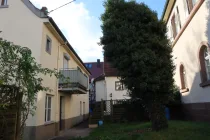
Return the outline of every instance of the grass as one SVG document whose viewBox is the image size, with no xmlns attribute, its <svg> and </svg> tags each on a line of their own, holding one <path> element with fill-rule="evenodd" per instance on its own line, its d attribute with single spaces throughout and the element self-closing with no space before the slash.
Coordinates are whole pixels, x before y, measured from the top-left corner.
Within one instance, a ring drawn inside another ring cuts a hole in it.
<svg viewBox="0 0 210 140">
<path fill-rule="evenodd" d="M 76 139 L 77 140 L 210 140 L 210 123 L 193 122 L 175 121 L 170 121 L 169 124 L 169 128 L 161 131 L 159 132 L 155 132 L 151 131 L 151 124 L 149 123 L 142 123 L 122 124 L 106 124 L 98 128 L 93 130 L 89 137 Z"/>
</svg>

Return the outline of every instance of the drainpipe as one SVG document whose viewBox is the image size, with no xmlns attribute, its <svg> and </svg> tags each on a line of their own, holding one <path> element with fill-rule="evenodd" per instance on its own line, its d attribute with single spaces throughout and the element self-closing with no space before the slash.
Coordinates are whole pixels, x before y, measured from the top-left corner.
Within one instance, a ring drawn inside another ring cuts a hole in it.
<svg viewBox="0 0 210 140">
<path fill-rule="evenodd" d="M 55 121 L 57 121 L 58 120 L 59 122 L 59 116 L 60 118 L 59 114 L 60 110 L 59 112 L 59 104 L 60 106 L 59 102 L 59 98 L 58 89 L 59 79 L 56 79 L 56 96 L 55 94 L 56 99 L 55 110 L 56 108 L 55 113 Z M 60 52 L 60 47 L 65 45 L 68 43 L 66 42 L 63 44 L 58 45 L 57 58 L 57 69 L 56 67 L 57 71 L 58 73 L 59 71 L 59 62 L 60 54 L 59 56 Z M 56 131 L 55 134 L 58 135 L 59 129 L 59 124 L 58 127 L 54 130 Z M 58 119 L 57 117 L 58 115 Z"/>
</svg>

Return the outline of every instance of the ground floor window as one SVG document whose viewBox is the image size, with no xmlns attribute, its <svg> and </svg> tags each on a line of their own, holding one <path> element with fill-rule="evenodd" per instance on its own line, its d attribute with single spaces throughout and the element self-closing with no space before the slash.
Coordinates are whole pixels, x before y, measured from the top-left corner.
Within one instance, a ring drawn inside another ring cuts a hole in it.
<svg viewBox="0 0 210 140">
<path fill-rule="evenodd" d="M 46 95 L 45 102 L 45 122 L 47 122 L 51 121 L 52 117 L 51 119 L 52 114 L 51 116 L 52 112 L 52 96 L 50 95 Z"/>
<path fill-rule="evenodd" d="M 120 90 L 124 90 L 124 87 L 122 82 L 118 81 L 116 81 L 115 84 L 115 89 L 116 91 Z"/>
</svg>

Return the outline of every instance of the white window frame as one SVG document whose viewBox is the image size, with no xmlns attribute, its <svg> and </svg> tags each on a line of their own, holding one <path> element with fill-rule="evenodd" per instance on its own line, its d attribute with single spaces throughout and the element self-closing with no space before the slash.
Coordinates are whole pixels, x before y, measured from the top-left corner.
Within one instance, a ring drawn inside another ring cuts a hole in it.
<svg viewBox="0 0 210 140">
<path fill-rule="evenodd" d="M 118 81 L 116 81 L 115 84 L 115 89 L 116 91 L 120 91 L 124 90 L 124 84 L 122 82 Z M 119 86 L 120 88 L 121 89 L 118 88 Z"/>
<path fill-rule="evenodd" d="M 63 67 L 64 69 L 68 69 L 69 67 L 69 61 L 65 56 L 63 59 Z"/>
<path fill-rule="evenodd" d="M 210 80 L 210 69 L 209 71 L 210 67 L 210 55 L 208 51 L 208 48 L 207 47 L 205 48 L 203 53 L 204 53 L 205 67 L 206 68 L 207 80 Z M 209 67 L 209 68 L 208 69 L 208 67 Z"/>
<path fill-rule="evenodd" d="M 175 16 L 175 23 L 177 34 L 178 36 L 178 32 L 179 33 L 181 28 L 180 25 L 181 25 L 180 16 L 178 12 L 178 7 L 176 7 Z"/>
<path fill-rule="evenodd" d="M 187 0 L 183 0 L 184 4 L 185 17 L 185 21 L 188 17 L 189 15 L 189 12 Z"/>
<path fill-rule="evenodd" d="M 45 122 L 51 122 L 52 120 L 52 106 L 53 96 L 52 95 L 48 95 L 47 93 L 45 100 Z M 50 107 L 48 106 L 49 98 L 51 98 L 50 102 L 51 101 Z M 48 116 L 50 116 L 50 118 L 48 121 Z M 48 110 L 50 110 L 50 114 L 47 113 L 49 113 Z"/>
</svg>

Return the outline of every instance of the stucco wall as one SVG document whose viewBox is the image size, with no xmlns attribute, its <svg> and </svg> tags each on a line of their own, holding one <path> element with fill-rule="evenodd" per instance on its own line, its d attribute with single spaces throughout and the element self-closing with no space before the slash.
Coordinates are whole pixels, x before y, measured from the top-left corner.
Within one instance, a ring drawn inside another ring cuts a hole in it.
<svg viewBox="0 0 210 140">
<path fill-rule="evenodd" d="M 64 97 L 64 106 L 63 104 L 64 110 L 64 114 L 62 119 L 67 119 L 75 117 L 80 116 L 80 101 L 85 103 L 85 114 L 88 114 L 89 110 L 89 96 L 88 94 L 84 94 L 80 95 L 80 94 L 73 95 L 69 93 L 64 93 L 66 94 L 57 91 L 58 85 L 56 77 L 43 76 L 44 82 L 43 80 L 43 85 L 48 87 L 53 90 L 52 92 L 48 93 L 44 92 L 40 92 L 38 95 L 37 116 L 37 125 L 42 125 L 45 123 L 44 119 L 45 107 L 45 98 L 46 94 L 48 94 L 53 95 L 52 110 L 52 121 L 59 122 L 60 120 L 60 96 Z M 77 66 L 80 67 L 83 72 L 85 71 L 78 65 L 80 65 L 75 58 L 68 48 L 65 46 L 61 45 L 62 43 L 55 37 L 47 26 L 43 24 L 42 46 L 41 53 L 41 61 L 42 67 L 46 67 L 52 69 L 58 69 L 58 70 L 63 68 L 63 63 L 64 53 L 67 53 L 70 57 L 69 64 L 69 68 L 72 68 L 77 69 Z M 47 35 L 52 40 L 51 53 L 52 54 L 49 54 L 45 51 Z M 82 108 L 83 110 L 83 105 Z"/>
<path fill-rule="evenodd" d="M 42 26 L 43 22 L 46 19 L 42 19 L 38 17 L 27 8 L 24 3 L 20 0 L 8 0 L 8 8 L 0 8 L 0 19 L 1 17 L 0 26 L 0 31 L 2 31 L 2 33 L 0 33 L 2 38 L 12 42 L 17 45 L 21 45 L 21 46 L 30 48 L 32 51 L 33 56 L 36 58 L 37 62 L 40 62 L 40 55 L 42 30 Z"/>
<path fill-rule="evenodd" d="M 0 33 L 0 37 L 4 39 L 14 43 L 14 44 L 19 45 L 23 47 L 27 47 L 31 49 L 32 50 L 32 54 L 35 58 L 38 63 L 40 63 L 40 54 L 42 42 L 42 28 L 43 22 L 47 19 L 42 19 L 38 17 L 27 8 L 24 3 L 20 0 L 8 0 L 8 8 L 0 8 L 0 31 L 3 31 Z M 27 121 L 27 124 L 31 126 L 36 124 L 36 113 L 34 117 L 30 116 L 29 117 Z"/>
<path fill-rule="evenodd" d="M 105 81 L 103 80 L 99 81 L 96 81 L 95 85 L 96 91 L 96 101 L 101 101 L 101 99 L 106 100 L 107 98 L 105 86 Z"/>
<path fill-rule="evenodd" d="M 182 99 L 184 103 L 191 103 L 208 102 L 210 101 L 210 97 L 209 90 L 210 92 L 210 87 L 207 87 L 203 88 L 198 85 L 201 83 L 200 70 L 200 64 L 198 56 L 201 42 L 204 41 L 209 42 L 210 32 L 210 24 L 209 22 L 210 18 L 209 14 L 210 12 L 209 7 L 210 0 L 206 0 L 202 5 L 189 24 L 177 42 L 173 48 L 174 64 L 175 62 L 176 67 L 175 76 L 174 76 L 176 83 L 179 87 L 181 86 L 180 73 L 180 65 L 183 64 L 186 72 L 187 86 L 189 88 L 189 92 L 183 93 L 182 95 Z M 186 20 L 184 10 L 183 1 L 181 0 L 177 0 L 177 1 L 175 5 L 175 8 L 177 4 L 179 7 L 181 21 L 182 25 L 185 24 Z M 170 26 L 171 18 L 171 16 L 169 20 L 168 26 Z M 172 34 L 170 32 L 170 30 L 168 34 Z M 174 9 L 171 13 L 173 14 Z"/>
<path fill-rule="evenodd" d="M 106 90 L 107 100 L 111 100 L 110 94 L 112 93 L 112 98 L 113 100 L 118 99 L 129 99 L 129 97 L 125 95 L 127 95 L 127 90 L 117 91 L 115 89 L 115 82 L 120 80 L 116 77 L 105 77 L 106 86 Z"/>
</svg>

